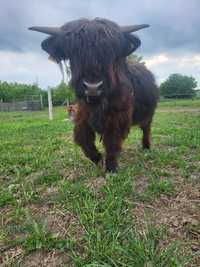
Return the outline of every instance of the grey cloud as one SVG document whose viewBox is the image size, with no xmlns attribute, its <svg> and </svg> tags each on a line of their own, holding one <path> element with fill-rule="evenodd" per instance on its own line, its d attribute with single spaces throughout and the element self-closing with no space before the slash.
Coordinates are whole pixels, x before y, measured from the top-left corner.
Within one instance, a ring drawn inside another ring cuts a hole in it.
<svg viewBox="0 0 200 267">
<path fill-rule="evenodd" d="M 175 0 L 171 1 L 167 0 L 91 0 L 84 1 L 76 0 L 19 0 L 0 0 L 0 47 L 1 63 L 4 67 L 0 79 L 1 80 L 33 82 L 36 76 L 39 77 L 39 81 L 42 86 L 54 85 L 59 82 L 59 75 L 57 67 L 49 63 L 45 54 L 40 47 L 41 41 L 45 38 L 44 34 L 28 31 L 28 27 L 37 25 L 52 26 L 60 26 L 68 21 L 82 17 L 91 18 L 98 17 L 102 17 L 110 19 L 122 25 L 146 23 L 151 24 L 150 28 L 139 31 L 138 34 L 143 43 L 136 53 L 141 54 L 145 60 L 162 53 L 170 56 L 169 62 L 165 64 L 160 64 L 150 67 L 155 73 L 159 80 L 167 77 L 167 75 L 173 72 L 182 72 L 186 74 L 194 74 L 200 83 L 200 65 L 187 62 L 182 66 L 178 63 L 182 57 L 193 58 L 194 55 L 200 54 L 200 37 L 199 33 L 200 23 L 200 15 L 199 17 L 200 4 L 200 0 Z M 172 60 L 173 57 L 178 60 Z"/>
<path fill-rule="evenodd" d="M 200 38 L 198 33 L 200 25 L 200 18 L 199 14 L 200 4 L 199 0 L 192 0 L 188 1 L 178 0 L 171 1 L 165 0 L 140 0 L 114 1 L 100 0 L 78 1 L 80 0 L 68 1 L 61 0 L 59 1 L 37 0 L 33 1 L 29 0 L 13 1 L 1 0 L 0 19 L 0 50 L 25 51 L 31 51 L 35 50 L 40 51 L 39 43 L 44 37 L 44 35 L 27 31 L 28 26 L 43 24 L 41 25 L 61 25 L 67 21 L 81 17 L 86 17 L 90 18 L 99 17 L 105 17 L 114 20 L 120 24 L 149 23 L 152 27 L 138 33 L 142 41 L 142 46 L 138 53 L 152 54 L 167 51 L 173 51 L 177 50 L 184 51 L 200 51 L 199 44 Z"/>
</svg>

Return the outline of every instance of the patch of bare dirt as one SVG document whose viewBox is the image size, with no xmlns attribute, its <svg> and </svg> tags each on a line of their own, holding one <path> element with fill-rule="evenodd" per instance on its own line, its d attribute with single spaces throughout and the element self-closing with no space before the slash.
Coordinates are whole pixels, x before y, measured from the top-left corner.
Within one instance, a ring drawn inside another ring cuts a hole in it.
<svg viewBox="0 0 200 267">
<path fill-rule="evenodd" d="M 42 171 L 33 172 L 27 176 L 26 175 L 26 180 L 31 181 L 29 182 L 34 182 L 41 176 L 45 174 L 45 170 L 40 170 Z"/>
<path fill-rule="evenodd" d="M 20 258 L 21 258 L 24 252 L 23 248 L 20 246 L 16 246 L 14 247 L 9 247 L 3 251 L 0 251 L 1 252 L 0 255 L 0 266 L 4 267 L 8 267 L 13 265 L 11 264 L 15 262 Z"/>
<path fill-rule="evenodd" d="M 67 211 L 63 211 L 59 208 L 56 208 L 50 205 L 33 205 L 30 207 L 32 214 L 33 218 L 40 222 L 46 224 L 47 230 L 56 235 L 57 237 L 62 238 L 66 238 L 70 236 L 72 238 L 77 241 L 82 239 L 82 238 L 84 234 L 84 230 L 81 226 L 77 217 L 72 213 Z"/>
<path fill-rule="evenodd" d="M 60 169 L 59 172 L 60 175 L 65 179 L 69 181 L 75 181 L 77 178 L 79 173 L 75 170 L 73 168 L 72 170 L 66 169 Z"/>
<path fill-rule="evenodd" d="M 149 177 L 145 176 L 137 176 L 139 177 L 134 177 L 134 181 L 133 186 L 135 191 L 140 194 L 145 192 L 145 191 L 147 188 L 149 184 Z"/>
<path fill-rule="evenodd" d="M 100 177 L 94 178 L 93 178 L 89 181 L 87 181 L 86 185 L 89 189 L 93 191 L 97 194 L 100 193 L 101 188 L 105 185 L 106 185 L 106 181 L 105 177 L 101 176 Z"/>
<path fill-rule="evenodd" d="M 1 253 L 13 247 L 7 244 L 9 239 L 9 242 L 13 241 L 17 239 L 22 239 L 26 236 L 25 235 L 22 231 L 19 230 L 21 222 L 21 217 L 20 219 L 13 216 L 15 209 L 15 207 L 9 206 L 9 205 L 1 209 L 0 210 L 0 255 L 1 257 Z M 1 259 L 0 261 L 1 263 Z"/>
<path fill-rule="evenodd" d="M 54 184 L 53 186 L 47 186 L 49 187 L 43 186 L 42 186 L 40 191 L 41 191 L 42 199 L 47 201 L 50 202 L 52 201 L 50 200 L 57 196 L 59 192 L 58 187 L 57 188 Z"/>
<path fill-rule="evenodd" d="M 10 183 L 10 181 L 14 180 L 14 176 L 7 174 L 1 174 L 0 172 L 0 181 L 1 183 L 5 182 L 6 183 Z"/>
<path fill-rule="evenodd" d="M 20 266 L 25 267 L 60 267 L 64 266 L 73 267 L 75 266 L 69 256 L 68 257 L 66 253 L 61 253 L 54 250 L 50 252 L 40 251 L 36 251 L 30 254 L 25 257 L 20 265 Z"/>
<path fill-rule="evenodd" d="M 198 260 L 200 260 L 200 183 L 195 186 L 191 184 L 183 184 L 185 183 L 180 181 L 176 183 L 176 188 L 179 192 L 173 197 L 162 196 L 150 203 L 135 203 L 135 207 L 133 211 L 133 215 L 134 221 L 139 228 L 145 228 L 146 222 L 147 220 L 153 225 L 157 227 L 164 227 L 166 230 L 166 240 L 164 240 L 162 246 L 166 246 L 170 243 L 177 240 L 184 244 L 184 248 L 185 252 L 188 252 L 188 249 L 195 253 L 199 253 L 199 257 Z M 190 265 L 193 266 L 198 266 L 196 265 Z"/>
<path fill-rule="evenodd" d="M 46 225 L 47 230 L 57 237 L 61 239 L 65 239 L 70 238 L 75 240 L 80 244 L 82 240 L 84 233 L 84 229 L 80 224 L 78 218 L 72 213 L 67 211 L 63 211 L 62 208 L 51 205 L 33 204 L 29 206 L 30 213 L 30 217 L 39 222 Z M 7 248 L 5 245 L 0 252 L 0 266 L 11 266 L 12 263 L 20 262 L 19 266 L 31 267 L 34 266 L 46 266 L 50 267 L 59 266 L 74 266 L 71 260 L 67 254 L 54 250 L 50 252 L 41 251 L 36 251 L 24 257 L 24 249 L 20 246 L 13 247 L 8 245 Z"/>
<path fill-rule="evenodd" d="M 6 205 L 8 206 L 6 206 L 2 208 L 0 208 L 1 219 L 0 223 L 0 227 L 2 227 L 6 225 L 11 221 L 12 221 L 12 218 L 9 217 L 9 215 L 13 210 L 12 206 Z"/>
</svg>

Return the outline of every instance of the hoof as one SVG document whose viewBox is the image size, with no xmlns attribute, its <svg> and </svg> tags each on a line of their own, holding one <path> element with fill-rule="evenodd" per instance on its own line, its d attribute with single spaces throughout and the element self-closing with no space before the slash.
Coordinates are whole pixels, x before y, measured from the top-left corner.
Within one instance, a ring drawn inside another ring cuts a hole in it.
<svg viewBox="0 0 200 267">
<path fill-rule="evenodd" d="M 118 167 L 116 162 L 106 162 L 106 172 L 111 173 L 117 173 L 117 167 Z"/>
<path fill-rule="evenodd" d="M 102 155 L 100 153 L 95 156 L 96 157 L 91 158 L 92 162 L 94 162 L 97 166 L 102 160 Z"/>
<path fill-rule="evenodd" d="M 143 149 L 146 150 L 146 149 L 150 150 L 151 147 L 150 144 L 143 144 Z"/>
</svg>

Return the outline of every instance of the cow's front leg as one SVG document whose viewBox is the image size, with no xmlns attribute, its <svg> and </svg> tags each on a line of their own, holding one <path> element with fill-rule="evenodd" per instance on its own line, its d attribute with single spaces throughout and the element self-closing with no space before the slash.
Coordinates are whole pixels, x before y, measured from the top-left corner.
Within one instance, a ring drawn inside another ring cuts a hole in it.
<svg viewBox="0 0 200 267">
<path fill-rule="evenodd" d="M 108 133 L 106 133 L 104 139 L 104 144 L 106 152 L 106 162 L 105 160 L 106 167 L 106 171 L 115 173 L 117 170 L 118 165 L 117 160 L 118 157 L 121 151 L 123 139 L 120 137 L 119 136 Z"/>
<path fill-rule="evenodd" d="M 85 122 L 81 124 L 75 126 L 74 131 L 74 139 L 77 144 L 80 145 L 85 155 L 92 161 L 96 164 L 100 163 L 99 162 L 102 158 L 101 154 L 98 151 L 95 145 L 95 133 L 89 125 Z"/>
<path fill-rule="evenodd" d="M 106 171 L 111 172 L 116 172 L 118 166 L 117 159 L 121 151 L 123 141 L 126 137 L 127 136 L 130 129 L 131 123 L 131 111 L 126 111 L 124 112 L 117 112 L 108 117 L 106 121 L 106 126 L 103 137 L 103 142 L 105 147 L 106 153 Z"/>
</svg>

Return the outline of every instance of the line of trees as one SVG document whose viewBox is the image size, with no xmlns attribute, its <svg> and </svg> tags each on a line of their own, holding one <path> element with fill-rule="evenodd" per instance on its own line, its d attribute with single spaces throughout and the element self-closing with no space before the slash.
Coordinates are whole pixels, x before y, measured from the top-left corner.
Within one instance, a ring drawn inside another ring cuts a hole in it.
<svg viewBox="0 0 200 267">
<path fill-rule="evenodd" d="M 160 86 L 160 95 L 167 98 L 191 98 L 195 97 L 197 91 L 193 89 L 195 89 L 197 85 L 197 81 L 194 77 L 178 74 L 171 74 Z M 6 102 L 10 102 L 29 99 L 34 96 L 38 96 L 42 95 L 43 99 L 43 104 L 47 107 L 47 91 L 42 89 L 36 84 L 29 85 L 25 84 L 14 83 L 2 82 L 0 80 L 0 101 Z M 60 83 L 57 87 L 52 88 L 52 97 L 54 105 L 62 105 L 64 102 L 73 103 L 75 100 L 74 90 L 69 86 L 64 83 Z"/>
<path fill-rule="evenodd" d="M 35 95 L 45 94 L 45 92 L 39 88 L 36 84 L 29 85 L 25 84 L 14 83 L 2 82 L 0 80 L 0 101 L 6 102 L 10 102 L 27 99 L 34 95 L 37 96 Z"/>
<path fill-rule="evenodd" d="M 2 82 L 0 80 L 0 101 L 5 102 L 10 102 L 37 99 L 42 95 L 44 107 L 48 105 L 48 100 L 47 91 L 42 89 L 36 84 L 29 85 L 27 84 L 14 83 Z M 52 92 L 52 96 L 53 104 L 56 105 L 62 105 L 64 102 L 73 103 L 75 99 L 74 93 L 71 87 L 62 82 L 61 84 L 54 88 L 51 88 Z"/>
</svg>

